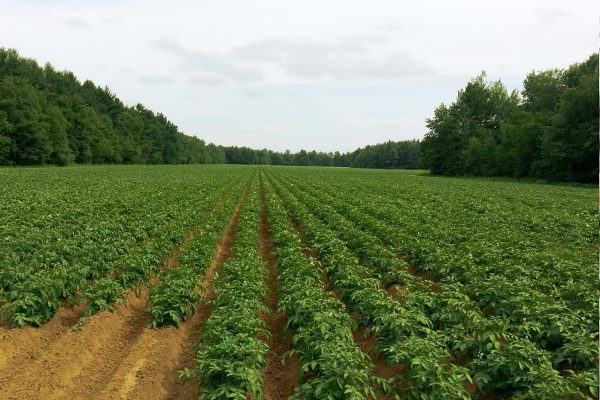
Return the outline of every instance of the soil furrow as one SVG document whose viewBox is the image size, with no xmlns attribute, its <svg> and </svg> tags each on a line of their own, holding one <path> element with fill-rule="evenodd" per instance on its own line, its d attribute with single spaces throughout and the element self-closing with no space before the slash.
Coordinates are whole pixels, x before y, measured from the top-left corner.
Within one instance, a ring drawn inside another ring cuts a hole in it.
<svg viewBox="0 0 600 400">
<path fill-rule="evenodd" d="M 193 346 L 198 340 L 199 334 L 204 322 L 209 318 L 212 311 L 210 303 L 216 297 L 212 283 L 214 276 L 225 262 L 233 255 L 233 247 L 242 205 L 250 191 L 248 186 L 242 196 L 231 218 L 221 241 L 217 247 L 214 258 L 207 273 L 199 283 L 205 290 L 205 297 L 198 306 L 195 315 L 188 322 L 184 324 L 188 329 L 188 334 L 184 335 L 184 339 L 182 346 L 183 351 L 179 353 L 176 366 L 167 376 L 168 380 L 165 392 L 165 397 L 159 398 L 178 400 L 194 400 L 198 398 L 198 382 L 193 381 L 187 382 L 178 382 L 175 378 L 177 371 L 187 368 L 195 368 L 195 359 L 193 350 Z M 151 398 L 149 397 L 137 397 L 133 396 L 129 398 Z M 139 384 L 138 388 L 144 388 L 144 384 Z M 164 361 L 159 357 L 159 363 Z"/>
<path fill-rule="evenodd" d="M 373 364 L 373 372 L 376 376 L 387 379 L 399 375 L 402 371 L 402 367 L 398 365 L 388 365 L 383 355 L 375 353 L 375 348 L 377 343 L 377 339 L 376 335 L 372 333 L 365 337 L 365 327 L 360 325 L 352 331 L 355 341 L 363 353 L 368 356 Z M 315 252 L 311 247 L 304 233 L 303 227 L 295 221 L 293 222 L 294 228 L 299 232 L 303 244 L 307 250 L 308 255 L 316 260 L 318 270 L 323 280 L 325 286 L 325 290 L 333 295 L 343 304 L 345 303 L 341 295 L 332 285 L 329 278 L 323 270 Z M 356 313 L 349 313 L 355 321 L 359 318 Z M 380 394 L 383 400 L 388 398 Z"/>
<path fill-rule="evenodd" d="M 29 326 L 17 329 L 6 329 L 1 331 L 0 336 L 0 385 L 3 381 L 4 373 L 13 374 L 15 370 L 20 370 L 20 366 L 24 363 L 29 363 L 37 358 L 48 349 L 55 340 L 69 331 L 76 324 L 86 307 L 82 305 L 77 307 L 63 307 L 59 309 L 52 319 L 41 327 L 37 328 Z"/>
<path fill-rule="evenodd" d="M 107 360 L 113 366 L 118 360 L 118 354 L 126 351 L 147 322 L 147 317 L 142 314 L 146 296 L 145 290 L 140 297 L 135 297 L 132 291 L 127 294 L 128 306 L 117 305 L 114 312 L 103 311 L 90 317 L 81 331 L 69 330 L 57 338 L 34 360 L 21 358 L 0 376 L 0 385 L 3 389 L 0 398 L 5 399 L 38 399 L 83 398 L 67 395 L 74 384 L 83 385 L 79 390 L 86 390 L 91 387 L 96 379 L 95 370 Z M 79 375 L 92 369 L 81 382 L 76 379 Z M 18 370 L 18 379 L 14 378 Z"/>
<path fill-rule="evenodd" d="M 77 306 L 66 305 L 60 308 L 49 322 L 38 328 L 28 326 L 17 329 L 10 329 L 10 319 L 0 319 L 0 383 L 5 375 L 11 376 L 13 370 L 22 370 L 23 365 L 39 358 L 50 349 L 53 344 L 75 327 L 85 310 L 85 304 Z M 187 242 L 200 230 L 197 225 L 189 228 L 181 242 L 161 264 L 161 271 L 177 267 L 179 263 L 178 256 L 183 250 Z M 222 206 L 229 195 L 229 193 L 223 198 L 218 200 L 213 207 L 213 211 Z M 153 238 L 149 236 L 144 239 L 143 244 L 149 243 Z M 124 255 L 141 245 L 131 247 Z M 150 282 L 157 282 L 156 277 L 151 277 Z"/>
<path fill-rule="evenodd" d="M 177 371 L 187 367 L 192 369 L 194 362 L 192 346 L 197 339 L 197 331 L 201 328 L 202 324 L 209 316 L 211 311 L 208 302 L 214 298 L 214 292 L 212 288 L 212 280 L 215 274 L 222 264 L 230 255 L 241 205 L 245 195 L 241 199 L 232 216 L 220 242 L 217 247 L 214 258 L 205 275 L 199 280 L 199 284 L 205 289 L 205 297 L 198 305 L 196 312 L 192 317 L 178 327 L 168 327 L 157 329 L 146 329 L 131 348 L 127 356 L 105 383 L 97 398 L 102 399 L 127 399 L 150 398 L 166 399 L 171 398 L 195 398 L 197 393 L 197 385 L 191 382 L 187 384 L 180 384 L 177 379 Z"/>
<path fill-rule="evenodd" d="M 364 354 L 370 359 L 373 364 L 373 372 L 376 377 L 388 379 L 402 374 L 403 367 L 399 365 L 388 365 L 383 354 L 377 354 L 375 350 L 376 349 L 377 339 L 376 335 L 372 333 L 365 336 L 365 326 L 359 326 L 352 332 L 356 343 Z M 287 203 L 283 199 L 279 190 L 275 185 L 271 185 L 280 198 L 284 207 L 288 211 L 288 216 L 294 228 L 299 234 L 302 244 L 305 248 L 305 252 L 307 256 L 315 259 L 317 263 L 317 268 L 325 284 L 325 290 L 334 295 L 341 303 L 345 305 L 343 298 L 339 292 L 334 288 L 321 265 L 315 250 L 311 247 L 310 242 L 307 237 L 303 226 L 294 218 L 293 218 Z M 379 397 L 383 400 L 391 399 L 391 396 L 386 396 L 382 393 L 379 393 Z M 357 313 L 350 313 L 354 320 L 358 319 Z"/>
<path fill-rule="evenodd" d="M 285 313 L 277 311 L 278 302 L 277 281 L 277 267 L 274 256 L 275 250 L 269 228 L 263 188 L 261 183 L 260 199 L 261 207 L 260 248 L 261 255 L 268 268 L 268 291 L 267 304 L 272 311 L 263 315 L 264 320 L 271 335 L 266 341 L 271 351 L 267 359 L 267 364 L 263 376 L 265 384 L 265 400 L 281 400 L 289 398 L 299 383 L 299 362 L 295 355 L 282 362 L 282 357 L 291 347 L 292 331 L 287 331 L 284 335 L 283 330 L 288 321 Z"/>
<path fill-rule="evenodd" d="M 148 329 L 149 316 L 144 311 L 147 301 L 147 289 L 143 289 L 140 297 L 136 297 L 131 290 L 127 293 L 128 306 L 117 305 L 114 313 L 103 312 L 90 316 L 80 332 L 71 329 L 79 318 L 81 310 L 62 308 L 52 321 L 40 328 L 23 328 L 32 333 L 25 336 L 22 329 L 5 332 L 0 338 L 2 345 L 0 364 L 0 399 L 133 399 L 142 398 L 177 399 L 196 398 L 197 384 L 180 385 L 177 380 L 177 371 L 195 364 L 191 347 L 197 338 L 193 335 L 210 313 L 208 302 L 214 297 L 211 285 L 212 278 L 220 266 L 230 255 L 241 204 L 247 195 L 246 190 L 231 218 L 209 268 L 200 283 L 206 290 L 206 298 L 199 304 L 196 314 L 178 328 Z M 5 362 L 5 368 L 1 368 L 1 362 L 8 359 L 13 362 Z M 26 353 L 29 346 L 31 354 Z"/>
<path fill-rule="evenodd" d="M 180 261 L 179 256 L 186 246 L 189 241 L 195 236 L 201 228 L 201 223 L 193 226 L 188 229 L 184 235 L 181 242 L 165 260 L 162 265 L 161 270 L 166 270 L 173 269 L 180 265 Z M 210 211 L 213 212 L 222 207 L 225 203 L 230 195 L 228 192 L 224 197 L 218 200 L 214 205 Z"/>
</svg>

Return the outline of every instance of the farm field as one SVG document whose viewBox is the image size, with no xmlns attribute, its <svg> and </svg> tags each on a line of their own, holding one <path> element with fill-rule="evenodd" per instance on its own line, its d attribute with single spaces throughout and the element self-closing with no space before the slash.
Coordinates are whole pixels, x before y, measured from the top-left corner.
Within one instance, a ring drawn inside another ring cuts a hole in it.
<svg viewBox="0 0 600 400">
<path fill-rule="evenodd" d="M 0 169 L 0 399 L 397 399 L 598 399 L 598 189 L 590 186 L 563 186 L 480 179 L 440 178 L 413 171 L 281 166 L 190 165 L 186 166 L 112 166 Z"/>
</svg>

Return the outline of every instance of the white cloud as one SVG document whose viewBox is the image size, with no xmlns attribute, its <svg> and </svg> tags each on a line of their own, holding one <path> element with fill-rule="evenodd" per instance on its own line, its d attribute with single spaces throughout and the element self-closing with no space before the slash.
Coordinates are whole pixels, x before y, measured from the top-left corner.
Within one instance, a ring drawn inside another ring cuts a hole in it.
<svg viewBox="0 0 600 400">
<path fill-rule="evenodd" d="M 220 76 L 216 75 L 194 75 L 187 79 L 188 84 L 203 86 L 218 86 L 224 84 L 226 81 L 226 79 Z"/>
<path fill-rule="evenodd" d="M 550 6 L 551 7 L 540 7 L 535 10 L 537 17 L 544 25 L 548 25 L 557 24 L 564 22 L 569 19 L 573 15 L 571 11 L 563 8 Z"/>
<path fill-rule="evenodd" d="M 491 80 L 502 79 L 510 89 L 518 88 L 528 71 L 567 66 L 597 51 L 597 3 L 593 0 L 579 0 L 566 7 L 564 0 L 515 0 L 493 1 L 467 0 L 426 0 L 418 2 L 379 0 L 366 3 L 361 0 L 306 0 L 299 2 L 268 0 L 177 1 L 171 2 L 132 0 L 92 2 L 24 0 L 20 1 L 0 0 L 0 44 L 17 49 L 21 54 L 74 72 L 80 80 L 90 79 L 101 86 L 107 86 L 128 104 L 140 103 L 167 116 L 184 131 L 217 143 L 297 150 L 301 147 L 328 150 L 344 150 L 378 141 L 421 137 L 426 131 L 425 120 L 441 102 L 450 102 L 471 77 L 486 69 Z"/>
<path fill-rule="evenodd" d="M 172 83 L 176 81 L 172 78 L 168 76 L 158 75 L 146 75 L 138 78 L 138 82 L 145 84 L 161 84 Z"/>
<path fill-rule="evenodd" d="M 187 49 L 182 46 L 177 40 L 169 38 L 160 38 L 153 42 L 155 47 L 171 54 L 179 59 L 180 64 L 179 68 L 184 71 L 197 72 L 201 72 L 212 75 L 239 82 L 255 82 L 263 79 L 261 72 L 256 68 L 249 66 L 249 67 L 233 63 L 225 57 L 219 54 Z"/>
<path fill-rule="evenodd" d="M 434 67 L 426 62 L 418 60 L 408 52 L 398 52 L 381 55 L 376 55 L 369 46 L 380 39 L 376 37 L 357 36 L 348 38 L 343 38 L 333 42 L 293 39 L 281 39 L 273 38 L 244 45 L 232 49 L 231 54 L 238 59 L 259 64 L 272 64 L 283 71 L 289 76 L 295 76 L 310 79 L 328 78 L 345 80 L 362 78 L 371 79 L 395 79 L 434 73 Z"/>
<path fill-rule="evenodd" d="M 271 67 L 279 70 L 288 77 L 294 78 L 348 80 L 356 79 L 385 80 L 432 74 L 436 71 L 433 66 L 416 58 L 407 52 L 392 52 L 385 54 L 375 54 L 371 47 L 380 42 L 385 42 L 386 37 L 381 35 L 365 35 L 346 36 L 332 42 L 293 38 L 270 38 L 237 46 L 222 53 L 206 52 L 184 48 L 179 41 L 172 38 L 160 38 L 153 41 L 155 47 L 176 57 L 179 61 L 179 70 L 187 72 L 202 72 L 202 77 L 191 79 L 197 83 L 220 84 L 227 80 L 242 82 L 254 82 L 263 80 L 266 74 L 264 70 Z"/>
<path fill-rule="evenodd" d="M 77 28 L 86 28 L 90 27 L 90 26 L 89 22 L 82 18 L 74 17 L 70 17 L 65 20 L 65 24 L 70 27 Z"/>
</svg>

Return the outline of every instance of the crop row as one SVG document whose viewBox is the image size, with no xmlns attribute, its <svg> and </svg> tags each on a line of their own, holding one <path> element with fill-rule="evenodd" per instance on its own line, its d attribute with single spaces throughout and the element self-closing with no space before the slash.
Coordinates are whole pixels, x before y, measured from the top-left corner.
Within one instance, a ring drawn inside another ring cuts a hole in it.
<svg viewBox="0 0 600 400">
<path fill-rule="evenodd" d="M 265 196 L 270 229 L 276 249 L 276 259 L 279 269 L 277 280 L 279 291 L 279 309 L 287 314 L 288 322 L 287 328 L 293 330 L 292 351 L 298 355 L 300 362 L 301 384 L 296 390 L 293 399 L 356 399 L 377 398 L 377 390 L 389 392 L 388 382 L 373 375 L 373 366 L 370 360 L 358 347 L 354 341 L 352 332 L 356 325 L 341 302 L 333 295 L 324 290 L 324 283 L 313 258 L 307 257 L 299 233 L 293 228 L 282 202 L 273 192 L 269 185 L 265 185 Z"/>
<path fill-rule="evenodd" d="M 109 193 L 105 205 L 115 203 L 111 212 L 99 206 L 95 214 L 87 215 L 67 209 L 62 214 L 58 210 L 50 221 L 65 223 L 57 226 L 40 226 L 46 238 L 35 244 L 40 250 L 33 252 L 30 264 L 21 254 L 20 262 L 13 265 L 0 264 L 0 303 L 4 302 L 2 313 L 11 317 L 13 326 L 40 325 L 50 319 L 65 299 L 72 301 L 88 301 L 87 315 L 101 309 L 110 309 L 115 300 L 122 300 L 125 288 L 146 279 L 148 272 L 157 270 L 162 261 L 181 240 L 188 228 L 196 223 L 230 187 L 240 174 L 231 174 L 220 181 L 226 185 L 219 187 L 218 179 L 207 179 L 181 192 L 176 201 L 160 199 L 155 205 L 151 203 L 154 198 L 151 192 L 146 200 L 142 193 L 137 192 L 130 198 Z M 16 242 L 3 242 L 3 247 L 11 248 L 13 252 L 22 250 Z M 70 216 L 77 214 L 76 218 L 63 218 L 64 214 Z M 85 192 L 85 187 L 76 187 L 72 190 L 81 189 Z M 188 207 L 192 202 L 198 207 Z M 79 205 L 83 210 L 90 207 Z M 28 220 L 25 225 L 35 223 Z"/>
<path fill-rule="evenodd" d="M 320 192 L 332 194 L 336 197 L 347 197 L 348 204 L 385 222 L 397 230 L 405 250 L 422 268 L 441 278 L 451 276 L 468 286 L 472 293 L 481 292 L 481 297 L 500 286 L 508 278 L 515 290 L 495 292 L 493 296 L 505 295 L 496 302 L 497 308 L 518 295 L 523 286 L 539 292 L 529 303 L 559 303 L 589 319 L 592 325 L 597 326 L 597 314 L 590 311 L 597 308 L 596 284 L 588 278 L 597 270 L 597 259 L 594 255 L 597 238 L 597 204 L 582 200 L 574 189 L 537 185 L 489 183 L 466 180 L 406 179 L 400 182 L 354 178 L 341 184 L 336 178 L 320 176 L 311 180 L 298 176 L 302 181 Z M 350 196 L 353 187 L 359 187 L 361 196 Z"/>
<path fill-rule="evenodd" d="M 389 297 L 372 270 L 360 264 L 358 260 L 329 228 L 310 213 L 305 205 L 298 201 L 280 186 L 274 183 L 279 194 L 288 206 L 290 214 L 303 226 L 310 244 L 322 261 L 326 272 L 333 286 L 341 295 L 350 310 L 359 314 L 360 320 L 367 327 L 366 332 L 374 332 L 377 336 L 377 350 L 385 355 L 386 360 L 392 364 L 401 364 L 406 368 L 397 387 L 405 397 L 418 399 L 425 395 L 430 399 L 457 398 L 467 399 L 471 397 L 464 387 L 466 381 L 471 379 L 466 369 L 450 362 L 450 355 L 443 342 L 443 337 L 437 335 L 431 328 L 431 323 L 424 314 L 403 308 L 399 303 Z"/>
<path fill-rule="evenodd" d="M 185 372 L 195 377 L 200 381 L 200 399 L 263 399 L 263 380 L 261 374 L 265 366 L 268 347 L 261 337 L 269 334 L 260 313 L 269 311 L 265 303 L 266 289 L 265 283 L 267 274 L 265 265 L 259 253 L 259 207 L 255 177 L 245 201 L 241 206 L 236 230 L 232 257 L 224 262 L 214 281 L 215 300 L 210 302 L 213 310 L 203 327 L 200 340 L 197 345 L 195 369 Z"/>
<path fill-rule="evenodd" d="M 87 307 L 84 314 L 87 316 L 102 310 L 112 310 L 114 302 L 123 302 L 128 288 L 132 286 L 138 288 L 140 284 L 148 282 L 150 276 L 160 273 L 160 269 L 164 264 L 164 260 L 173 253 L 174 249 L 183 246 L 183 242 L 190 231 L 203 226 L 205 220 L 211 217 L 215 210 L 222 209 L 218 205 L 223 201 L 223 197 L 231 198 L 227 195 L 231 188 L 230 184 L 208 196 L 204 202 L 195 207 L 190 207 L 185 214 L 185 218 L 176 219 L 165 224 L 160 232 L 146 240 L 143 244 L 132 249 L 120 258 L 106 265 L 100 277 L 86 282 L 83 287 L 84 299 L 88 301 Z M 157 299 L 157 291 L 153 290 L 151 294 L 151 301 Z M 158 313 L 154 312 L 152 324 L 156 323 L 154 317 L 158 318 Z M 243 182 L 239 181 L 236 186 L 241 186 Z"/>
<path fill-rule="evenodd" d="M 149 187 L 135 184 L 134 178 L 107 180 L 116 188 L 112 190 L 102 185 L 106 179 L 100 182 L 94 181 L 85 176 L 76 175 L 81 181 L 68 182 L 66 187 L 60 186 L 60 182 L 53 182 L 59 186 L 40 190 L 28 202 L 20 201 L 3 205 L 3 223 L 0 227 L 3 236 L 1 257 L 7 257 L 8 262 L 0 261 L 0 271 L 4 274 L 1 281 L 4 291 L 10 291 L 17 284 L 29 279 L 32 274 L 48 272 L 55 268 L 72 266 L 84 271 L 92 278 L 100 274 L 106 266 L 133 248 L 159 233 L 165 224 L 179 218 L 185 213 L 190 212 L 189 202 L 199 202 L 221 187 L 222 181 L 208 177 L 188 187 L 177 187 L 181 181 L 165 182 L 159 179 L 149 181 Z M 47 197 L 57 190 L 56 197 L 61 199 L 61 189 L 70 196 L 57 205 Z M 225 185 L 229 184 L 238 176 L 232 175 L 225 178 Z M 178 194 L 177 201 L 167 194 L 176 190 Z M 152 185 L 165 185 L 158 188 Z M 12 214 L 12 219 L 6 218 Z"/>
<path fill-rule="evenodd" d="M 577 386 L 585 388 L 593 385 L 588 374 L 576 376 L 571 380 L 563 379 L 553 367 L 551 357 L 527 340 L 516 337 L 510 331 L 510 327 L 500 318 L 486 318 L 472 301 L 462 293 L 460 285 L 456 283 L 441 283 L 433 284 L 409 272 L 409 264 L 387 248 L 374 235 L 356 228 L 355 223 L 346 219 L 335 210 L 343 207 L 342 200 L 324 199 L 322 194 L 300 185 L 296 182 L 286 187 L 319 218 L 324 222 L 366 263 L 375 267 L 381 281 L 385 286 L 396 285 L 400 287 L 397 296 L 404 308 L 420 315 L 422 320 L 428 320 L 438 337 L 443 338 L 448 345 L 455 360 L 472 360 L 467 365 L 477 384 L 479 391 L 484 393 L 494 389 L 534 398 L 557 398 L 581 393 Z M 414 330 L 417 325 L 406 327 Z"/>
<path fill-rule="evenodd" d="M 366 194 L 360 199 L 335 200 L 340 192 L 333 195 L 325 187 L 317 186 L 313 191 L 321 202 L 332 204 L 355 224 L 377 236 L 392 249 L 408 254 L 417 267 L 434 272 L 443 282 L 452 283 L 462 293 L 472 298 L 486 315 L 496 316 L 498 320 L 505 321 L 506 328 L 510 333 L 530 341 L 551 352 L 554 367 L 571 375 L 570 369 L 583 372 L 578 381 L 584 382 L 597 375 L 596 362 L 598 357 L 597 338 L 597 315 L 584 306 L 575 307 L 576 303 L 567 296 L 563 299 L 550 297 L 547 290 L 541 290 L 531 279 L 523 277 L 518 271 L 528 269 L 523 265 L 516 264 L 512 266 L 514 277 L 501 267 L 488 276 L 485 271 L 493 270 L 493 265 L 471 265 L 469 272 L 463 272 L 463 268 L 452 268 L 459 264 L 462 256 L 458 245 L 446 249 L 444 254 L 439 250 L 445 241 L 433 242 L 421 234 L 415 241 L 416 231 L 426 229 L 423 225 L 415 226 L 407 223 L 401 210 L 393 207 L 381 192 L 376 198 L 373 194 Z M 563 286 L 571 286 L 575 283 L 567 279 Z M 478 225 L 473 225 L 472 230 L 476 232 L 480 229 Z M 569 270 L 565 268 L 565 274 L 569 275 Z M 586 286 L 581 281 L 581 288 Z M 443 263 L 450 263 L 450 267 Z"/>
<path fill-rule="evenodd" d="M 151 319 L 151 326 L 178 325 L 193 315 L 197 305 L 205 291 L 205 287 L 200 284 L 199 277 L 206 273 L 213 259 L 218 244 L 229 222 L 235 207 L 242 197 L 242 191 L 243 185 L 238 185 L 232 193 L 220 202 L 214 211 L 205 216 L 200 226 L 178 257 L 180 263 L 177 267 L 163 271 L 156 276 L 159 282 L 150 286 L 149 296 Z"/>
</svg>

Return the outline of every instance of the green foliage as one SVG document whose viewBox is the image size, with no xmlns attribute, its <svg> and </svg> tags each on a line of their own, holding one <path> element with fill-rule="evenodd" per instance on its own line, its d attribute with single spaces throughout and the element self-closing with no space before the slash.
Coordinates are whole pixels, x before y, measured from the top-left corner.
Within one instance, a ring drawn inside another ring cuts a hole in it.
<svg viewBox="0 0 600 400">
<path fill-rule="evenodd" d="M 360 148 L 351 153 L 350 158 L 350 166 L 366 168 L 392 168 L 415 169 L 421 165 L 421 151 L 420 142 L 416 140 L 395 142 L 391 141 L 374 145 L 367 146 L 364 148 Z"/>
<path fill-rule="evenodd" d="M 580 394 L 579 388 L 570 381 L 560 376 L 558 371 L 554 369 L 547 353 L 526 342 L 515 341 L 500 346 L 490 351 L 485 358 L 476 358 L 471 363 L 477 371 L 475 378 L 482 390 L 498 389 L 504 392 L 510 390 L 515 392 L 514 398 L 533 399 L 562 399 Z"/>
<path fill-rule="evenodd" d="M 467 369 L 448 363 L 450 355 L 441 337 L 431 332 L 432 324 L 423 311 L 404 309 L 399 303 L 388 296 L 381 286 L 381 282 L 371 269 L 361 265 L 358 260 L 338 237 L 324 224 L 314 216 L 320 216 L 338 230 L 341 236 L 350 240 L 358 233 L 350 224 L 345 224 L 343 220 L 335 217 L 335 211 L 324 205 L 293 185 L 290 193 L 282 186 L 276 185 L 278 192 L 288 205 L 292 214 L 303 226 L 309 240 L 322 262 L 333 287 L 340 293 L 349 309 L 359 314 L 359 321 L 367 325 L 367 332 L 375 333 L 378 339 L 377 348 L 391 364 L 400 364 L 406 367 L 403 377 L 396 385 L 404 397 L 418 399 L 426 396 L 431 399 L 444 399 L 452 396 L 466 399 L 470 397 L 463 386 L 466 381 L 471 379 Z M 355 246 L 360 247 L 361 238 L 359 234 L 353 242 Z M 372 260 L 379 249 L 375 248 L 372 254 L 363 253 Z M 374 245 L 375 240 L 369 240 L 368 246 Z M 404 384 L 409 390 L 399 388 Z M 301 197 L 301 202 L 295 196 Z"/>
<path fill-rule="evenodd" d="M 278 274 L 280 309 L 288 315 L 288 328 L 293 330 L 292 351 L 299 355 L 301 376 L 304 382 L 296 389 L 293 398 L 298 399 L 348 398 L 357 399 L 377 398 L 376 386 L 382 387 L 384 393 L 389 393 L 389 381 L 372 376 L 372 363 L 360 350 L 354 342 L 352 334 L 355 324 L 346 311 L 344 305 L 332 295 L 323 290 L 324 284 L 313 260 L 305 256 L 299 235 L 291 226 L 281 202 L 272 192 L 269 186 L 265 185 L 266 199 L 271 230 L 276 248 L 276 258 L 281 270 Z"/>
<path fill-rule="evenodd" d="M 242 185 L 238 184 L 234 193 L 230 194 L 224 204 L 216 207 L 216 210 L 203 218 L 201 230 L 197 232 L 185 246 L 184 252 L 178 256 L 181 265 L 173 269 L 166 270 L 159 274 L 159 283 L 151 286 L 149 294 L 151 319 L 150 326 L 155 328 L 160 326 L 169 325 L 177 326 L 194 314 L 197 303 L 201 300 L 205 290 L 198 282 L 198 278 L 206 272 L 214 255 L 214 251 L 228 222 L 233 209 L 238 200 Z"/>
<path fill-rule="evenodd" d="M 202 297 L 199 293 L 202 288 L 196 283 L 197 277 L 193 269 L 183 268 L 178 268 L 159 275 L 160 283 L 151 287 L 149 295 L 152 302 L 151 311 L 151 327 L 155 328 L 159 326 L 169 325 L 173 325 L 177 326 L 192 315 L 195 311 L 196 304 L 200 301 Z"/>
<path fill-rule="evenodd" d="M 225 163 L 225 157 L 222 149 L 192 136 L 186 136 L 173 124 L 161 114 L 157 114 L 141 106 L 127 107 L 107 88 L 100 88 L 89 80 L 81 84 L 71 72 L 56 71 L 50 64 L 40 68 L 35 61 L 20 57 L 15 50 L 0 48 L 0 165 L 21 165 L 44 164 L 65 165 L 73 162 L 82 163 L 139 163 L 160 164 L 205 163 Z"/>
<path fill-rule="evenodd" d="M 23 282 L 17 284 L 5 295 L 6 302 L 1 313 L 11 317 L 13 327 L 21 327 L 26 325 L 39 326 L 51 318 L 54 313 L 62 306 L 62 299 L 66 297 L 70 291 L 68 285 L 76 283 L 72 281 L 67 283 L 64 278 L 68 278 L 68 271 L 57 268 L 50 273 L 43 276 L 34 276 Z"/>
<path fill-rule="evenodd" d="M 48 321 L 65 301 L 87 301 L 86 316 L 101 310 L 112 310 L 115 301 L 122 299 L 129 288 L 145 283 L 152 274 L 158 273 L 163 262 L 181 242 L 191 227 L 204 228 L 204 223 L 211 223 L 212 211 L 230 190 L 240 192 L 246 172 L 238 168 L 203 167 L 202 174 L 189 166 L 154 168 L 148 167 L 83 167 L 59 169 L 5 169 L 0 178 L 3 184 L 0 218 L 2 237 L 0 241 L 0 301 L 3 305 L 3 313 L 15 326 L 32 325 L 38 326 Z M 203 253 L 194 246 L 196 258 L 186 255 L 198 275 L 212 256 L 221 228 L 208 227 L 215 235 L 203 245 L 207 250 Z M 178 293 L 190 304 L 194 304 L 194 293 L 179 289 Z M 186 288 L 195 287 L 193 277 Z"/>
<path fill-rule="evenodd" d="M 397 171 L 270 167 L 259 167 L 277 266 L 278 311 L 265 307 L 267 268 L 259 253 L 259 207 L 256 168 L 229 166 L 99 166 L 95 167 L 0 169 L 0 315 L 11 319 L 13 326 L 42 325 L 63 305 L 79 301 L 88 303 L 86 314 L 114 308 L 129 288 L 149 284 L 149 309 L 152 326 L 177 325 L 192 315 L 198 302 L 206 295 L 197 283 L 210 266 L 216 246 L 244 189 L 249 187 L 236 230 L 232 255 L 215 274 L 211 316 L 205 322 L 196 349 L 196 367 L 180 374 L 201 381 L 201 398 L 264 398 L 263 373 L 269 352 L 264 314 L 273 311 L 285 313 L 291 338 L 291 355 L 298 356 L 300 380 L 292 399 L 374 399 L 386 395 L 409 399 L 485 398 L 495 394 L 514 399 L 592 399 L 598 397 L 597 194 L 595 188 L 418 176 Z M 357 326 L 376 341 L 367 354 L 356 345 Z M 370 356 L 398 371 L 389 379 L 378 378 Z M 179 263 L 164 263 L 175 254 Z"/>
<path fill-rule="evenodd" d="M 85 292 L 85 295 L 88 300 L 88 305 L 84 314 L 84 316 L 88 316 L 99 311 L 114 311 L 114 302 L 119 302 L 125 305 L 125 299 L 121 285 L 116 281 L 104 278 L 96 280 Z"/>
<path fill-rule="evenodd" d="M 568 69 L 531 72 L 524 81 L 521 99 L 516 92 L 509 93 L 500 81 L 487 83 L 484 72 L 468 82 L 451 105 L 441 104 L 427 121 L 428 132 L 422 143 L 415 140 L 379 143 L 346 153 L 301 150 L 296 153 L 209 144 L 193 136 L 185 135 L 163 115 L 152 111 L 139 104 L 128 108 L 107 88 L 98 87 L 91 81 L 79 82 L 71 72 L 57 71 L 49 64 L 42 67 L 32 60 L 20 57 L 15 50 L 0 48 L 0 165 L 19 165 L 87 163 L 161 164 L 214 163 L 273 165 L 330 166 L 413 169 L 424 166 L 435 174 L 460 175 L 527 177 L 558 181 L 596 182 L 598 175 L 598 54 L 593 54 L 585 62 L 572 65 Z"/>
<path fill-rule="evenodd" d="M 259 253 L 259 211 L 257 190 L 254 177 L 248 196 L 241 208 L 235 236 L 232 258 L 225 261 L 214 281 L 214 287 L 216 298 L 212 303 L 213 312 L 203 326 L 200 340 L 197 345 L 196 359 L 197 365 L 194 371 L 187 372 L 198 378 L 201 383 L 199 399 L 263 399 L 263 383 L 262 372 L 266 364 L 268 346 L 261 338 L 269 335 L 261 313 L 269 311 L 265 304 L 266 296 L 266 267 Z"/>
<path fill-rule="evenodd" d="M 496 390 L 515 398 L 588 398 L 594 384 L 589 378 L 597 375 L 597 289 L 592 278 L 598 265 L 594 257 L 597 239 L 595 191 L 591 189 L 483 181 L 411 177 L 394 172 L 349 171 L 333 174 L 327 169 L 269 169 L 275 186 L 305 230 L 309 240 L 323 262 L 332 284 L 340 293 L 349 309 L 359 313 L 360 319 L 379 339 L 377 350 L 385 354 L 389 361 L 405 365 L 400 392 L 418 398 L 424 393 L 443 398 L 472 377 L 477 396 Z M 387 298 L 378 293 L 380 288 L 398 287 L 396 305 L 385 306 Z M 416 272 L 427 274 L 427 279 Z"/>
<path fill-rule="evenodd" d="M 257 150 L 246 147 L 224 147 L 225 158 L 227 163 L 234 164 L 290 165 L 305 166 L 328 166 L 374 168 L 392 168 L 415 169 L 421 164 L 420 142 L 416 140 L 409 140 L 396 142 L 390 141 L 357 149 L 351 152 L 341 154 L 337 152 L 331 153 L 301 150 L 295 154 L 288 151 L 282 153 L 265 149 Z"/>
<path fill-rule="evenodd" d="M 442 104 L 435 112 L 433 118 L 427 120 L 427 126 L 430 131 L 426 136 L 422 144 L 425 164 L 436 174 L 459 175 L 469 173 L 473 168 L 477 168 L 473 175 L 497 175 L 497 165 L 495 157 L 495 145 L 500 128 L 516 111 L 519 99 L 516 92 L 509 93 L 499 80 L 490 84 L 485 81 L 485 72 L 468 82 L 466 87 L 459 91 L 456 101 L 449 106 Z"/>
<path fill-rule="evenodd" d="M 458 93 L 457 99 L 449 106 L 442 104 L 435 111 L 433 117 L 427 120 L 429 130 L 422 144 L 425 165 L 435 174 L 526 177 L 533 177 L 559 181 L 598 182 L 598 54 L 593 54 L 583 63 L 575 64 L 564 70 L 552 70 L 529 73 L 523 83 L 522 100 L 513 92 L 510 96 L 500 82 L 486 83 L 484 74 L 477 77 Z"/>
</svg>

